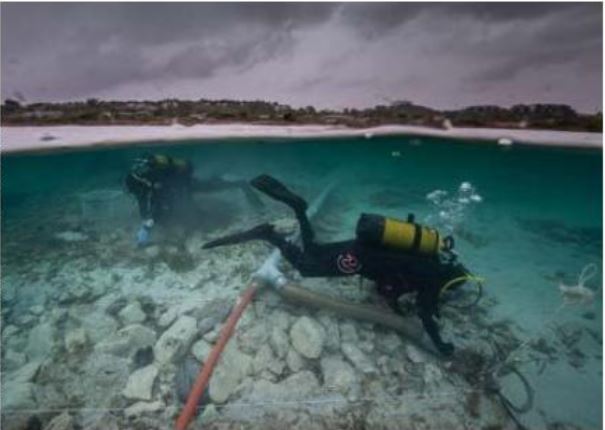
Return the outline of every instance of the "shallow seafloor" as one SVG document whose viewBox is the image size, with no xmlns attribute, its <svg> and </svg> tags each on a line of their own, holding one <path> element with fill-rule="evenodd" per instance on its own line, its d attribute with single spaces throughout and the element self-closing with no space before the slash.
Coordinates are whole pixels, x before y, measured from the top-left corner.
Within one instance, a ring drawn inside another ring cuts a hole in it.
<svg viewBox="0 0 605 430">
<path fill-rule="evenodd" d="M 457 345 L 452 360 L 436 357 L 387 329 L 287 303 L 271 291 L 262 291 L 245 313 L 214 374 L 194 428 L 370 428 L 375 429 L 516 428 L 515 420 L 529 428 L 602 428 L 602 277 L 600 273 L 585 283 L 596 296 L 586 303 L 564 303 L 558 284 L 576 285 L 581 269 L 591 262 L 602 267 L 602 164 L 600 151 L 475 144 L 423 138 L 388 138 L 300 141 L 225 141 L 141 146 L 80 152 L 2 156 L 2 428 L 34 428 L 38 424 L 68 429 L 171 428 L 182 403 L 183 396 L 216 338 L 222 322 L 255 271 L 272 250 L 261 242 L 202 251 L 204 241 L 266 221 L 274 221 L 286 232 L 295 228 L 291 212 L 263 197 L 264 208 L 253 207 L 237 189 L 199 195 L 196 200 L 204 212 L 196 232 L 157 228 L 154 246 L 138 251 L 133 243 L 138 221 L 134 202 L 122 192 L 121 181 L 133 158 L 152 150 L 192 159 L 200 178 L 217 174 L 246 179 L 269 172 L 311 201 L 333 179 L 336 185 L 314 222 L 320 241 L 351 238 L 360 211 L 405 218 L 412 211 L 418 220 L 453 232 L 462 262 L 486 280 L 484 297 L 473 311 L 444 307 L 441 322 L 444 337 Z M 348 300 L 383 306 L 368 283 L 356 279 L 302 279 L 286 264 L 281 265 L 286 274 L 303 287 Z M 503 398 L 518 407 L 526 401 L 523 385 L 514 370 L 523 374 L 532 390 L 529 411 L 508 413 Z M 100 205 L 86 199 L 97 190 L 108 191 Z M 474 200 L 458 191 L 464 182 L 472 183 Z M 500 369 L 495 390 L 489 379 L 495 368 Z M 414 316 L 411 304 L 401 303 Z"/>
</svg>

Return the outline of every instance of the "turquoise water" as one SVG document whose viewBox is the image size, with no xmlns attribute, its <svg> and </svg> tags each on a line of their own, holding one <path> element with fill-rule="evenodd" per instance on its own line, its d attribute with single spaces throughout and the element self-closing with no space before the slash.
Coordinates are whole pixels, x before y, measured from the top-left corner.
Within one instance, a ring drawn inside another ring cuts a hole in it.
<svg viewBox="0 0 605 430">
<path fill-rule="evenodd" d="M 450 309 L 443 318 L 444 334 L 461 349 L 489 341 L 486 326 L 504 320 L 511 343 L 527 341 L 533 348 L 520 347 L 521 368 L 536 392 L 531 411 L 517 416 L 529 428 L 543 428 L 558 422 L 589 429 L 602 427 L 602 277 L 600 273 L 585 284 L 596 295 L 590 303 L 563 305 L 558 283 L 575 284 L 582 268 L 591 262 L 602 268 L 602 159 L 600 151 L 516 146 L 504 148 L 488 142 L 473 143 L 424 138 L 391 137 L 353 140 L 234 140 L 210 142 L 156 143 L 120 148 L 2 157 L 2 333 L 3 377 L 11 379 L 12 399 L 5 407 L 4 423 L 35 411 L 69 409 L 76 420 L 85 425 L 92 420 L 89 410 L 103 407 L 118 423 L 135 401 L 121 394 L 132 368 L 133 354 L 110 351 L 115 361 L 92 360 L 102 344 L 131 323 L 153 329 L 158 339 L 167 328 L 160 323 L 161 315 L 186 301 L 194 304 L 178 311 L 201 320 L 194 301 L 208 298 L 235 299 L 251 273 L 271 251 L 260 244 L 247 244 L 222 253 L 201 252 L 199 244 L 226 231 L 236 231 L 263 221 L 281 220 L 287 224 L 292 215 L 284 208 L 267 200 L 265 210 L 252 209 L 238 191 L 202 194 L 196 198 L 204 213 L 199 230 L 182 235 L 158 232 L 156 253 L 134 249 L 133 240 L 139 222 L 134 202 L 123 194 L 121 182 L 133 159 L 149 151 L 191 159 L 198 177 L 217 175 L 246 179 L 268 172 L 310 200 L 335 178 L 336 187 L 316 222 L 321 241 L 352 237 L 359 212 L 373 212 L 403 218 L 413 211 L 418 219 L 453 232 L 462 262 L 486 280 L 479 322 L 463 318 Z M 239 420 L 237 411 L 224 405 L 250 402 L 261 379 L 278 386 L 302 371 L 317 374 L 317 391 L 326 392 L 327 355 L 349 363 L 360 391 L 356 394 L 375 408 L 361 418 L 368 426 L 381 415 L 381 424 L 420 420 L 431 428 L 443 428 L 445 421 L 424 409 L 399 409 L 389 416 L 384 401 L 372 401 L 400 382 L 399 392 L 414 394 L 421 389 L 408 382 L 414 378 L 381 371 L 382 391 L 366 385 L 355 361 L 347 353 L 325 346 L 322 357 L 307 360 L 300 370 L 283 360 L 286 371 L 250 371 L 224 402 L 213 401 L 219 409 L 218 421 Z M 242 333 L 253 333 L 255 322 L 285 311 L 285 333 L 302 314 L 340 328 L 340 338 L 345 339 L 341 320 L 290 307 L 273 297 L 255 301 L 255 319 L 242 323 Z M 138 421 L 151 420 L 161 429 L 174 415 L 175 399 L 167 394 L 175 369 L 160 365 L 150 398 L 136 401 L 160 402 L 154 411 L 133 414 Z M 387 330 L 354 322 L 363 352 L 380 369 L 379 346 Z M 446 221 L 426 195 L 436 190 L 444 190 L 460 217 Z M 476 415 L 467 406 L 454 422 L 478 426 L 487 417 L 508 426 L 511 420 L 492 411 Z M 470 183 L 482 201 L 458 205 L 456 192 L 464 181 Z M 84 199 L 92 190 L 116 191 L 112 198 L 93 208 Z M 73 381 L 81 373 L 97 379 L 93 394 Z M 517 380 L 503 378 L 502 385 L 509 396 L 522 398 Z M 240 351 L 261 362 L 263 355 L 240 339 Z M 427 359 L 447 381 L 449 370 L 443 360 Z M 144 316 L 122 311 L 135 298 L 142 305 Z M 15 374 L 34 362 L 36 375 L 21 380 Z M 171 363 L 178 367 L 182 357 L 191 355 L 186 344 Z M 409 362 L 409 353 L 403 344 L 396 352 Z M 328 290 L 331 280 L 307 285 Z M 341 290 L 345 295 L 359 287 L 353 282 Z M 354 406 L 356 401 L 349 390 L 344 403 Z M 49 419 L 48 413 L 39 412 L 40 419 Z M 370 296 L 354 296 L 362 302 Z M 417 404 L 431 402 L 430 396 Z"/>
</svg>

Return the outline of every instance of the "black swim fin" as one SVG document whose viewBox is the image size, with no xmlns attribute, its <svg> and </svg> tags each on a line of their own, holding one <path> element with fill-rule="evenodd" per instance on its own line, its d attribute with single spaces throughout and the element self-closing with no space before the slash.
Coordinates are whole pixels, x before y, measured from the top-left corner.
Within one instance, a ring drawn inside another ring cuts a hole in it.
<svg viewBox="0 0 605 430">
<path fill-rule="evenodd" d="M 275 231 L 273 225 L 266 223 L 252 228 L 252 229 L 246 231 L 225 236 L 206 243 L 201 247 L 204 249 L 208 249 L 226 245 L 236 244 L 252 240 L 268 240 L 275 235 Z"/>
<path fill-rule="evenodd" d="M 300 211 L 305 212 L 307 208 L 307 204 L 303 198 L 295 194 L 286 188 L 286 186 L 274 178 L 268 175 L 261 175 L 251 180 L 251 185 L 260 191 L 273 198 L 286 204 L 296 211 Z"/>
</svg>

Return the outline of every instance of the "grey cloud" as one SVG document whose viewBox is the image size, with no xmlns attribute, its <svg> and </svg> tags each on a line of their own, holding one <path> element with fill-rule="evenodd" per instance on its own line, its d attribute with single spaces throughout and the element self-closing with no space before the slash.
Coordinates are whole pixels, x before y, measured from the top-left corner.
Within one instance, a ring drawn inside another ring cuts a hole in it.
<svg viewBox="0 0 605 430">
<path fill-rule="evenodd" d="M 439 106 L 455 100 L 508 100 L 532 96 L 523 85 L 500 90 L 506 84 L 513 85 L 520 76 L 543 84 L 551 96 L 590 106 L 601 103 L 590 89 L 600 87 L 602 64 L 602 16 L 600 3 L 401 3 L 1 3 L 2 65 L 2 97 L 21 91 L 28 100 L 83 98 L 100 94 L 118 98 L 136 94 L 151 98 L 175 94 L 194 98 L 206 94 L 277 99 L 282 102 L 333 106 L 354 101 L 358 106 L 381 102 L 373 94 L 386 94 Z M 582 91 L 570 92 L 571 80 L 561 83 L 564 77 L 583 72 Z M 564 71 L 554 77 L 540 75 L 554 67 Z M 587 95 L 585 103 L 578 94 Z"/>
</svg>

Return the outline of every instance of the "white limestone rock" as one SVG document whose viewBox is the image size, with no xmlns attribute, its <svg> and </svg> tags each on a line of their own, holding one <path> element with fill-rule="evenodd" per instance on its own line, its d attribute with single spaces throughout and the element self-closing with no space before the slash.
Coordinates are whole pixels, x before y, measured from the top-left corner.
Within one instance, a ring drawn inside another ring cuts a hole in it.
<svg viewBox="0 0 605 430">
<path fill-rule="evenodd" d="M 233 394 L 242 380 L 252 372 L 252 358 L 246 354 L 240 352 L 233 341 L 226 346 L 221 359 L 210 381 L 209 388 L 209 394 L 213 402 L 218 403 L 223 403 Z"/>
<path fill-rule="evenodd" d="M 26 355 L 23 353 L 15 351 L 9 349 L 5 354 L 4 358 L 2 361 L 2 365 L 5 371 L 10 371 L 18 368 L 22 366 L 26 363 Z"/>
<path fill-rule="evenodd" d="M 169 329 L 164 332 L 154 346 L 154 355 L 157 361 L 161 364 L 167 364 L 178 358 L 186 353 L 197 334 L 196 321 L 194 318 L 187 316 L 181 316 Z"/>
<path fill-rule="evenodd" d="M 253 385 L 252 390 L 248 397 L 250 401 L 264 401 L 262 402 L 303 400 L 315 397 L 319 391 L 319 382 L 313 373 L 309 371 L 303 371 L 290 376 L 278 384 L 262 379 L 258 381 Z"/>
<path fill-rule="evenodd" d="M 139 349 L 152 346 L 156 343 L 157 334 L 153 330 L 139 324 L 134 324 L 120 329 L 115 335 L 104 341 L 99 343 L 95 346 L 95 350 L 98 352 L 111 354 L 126 358 L 131 358 Z"/>
<path fill-rule="evenodd" d="M 37 406 L 34 397 L 34 392 L 35 384 L 28 382 L 20 382 L 11 380 L 3 383 L 2 386 L 2 406 L 3 410 L 33 409 Z"/>
<path fill-rule="evenodd" d="M 81 322 L 82 328 L 86 329 L 90 339 L 91 343 L 96 344 L 106 339 L 115 334 L 119 327 L 116 320 L 103 312 L 93 312 L 78 318 Z"/>
<path fill-rule="evenodd" d="M 341 347 L 343 353 L 348 360 L 360 371 L 364 373 L 374 373 L 378 371 L 367 355 L 363 352 L 356 346 L 352 344 L 348 343 L 344 343 Z"/>
<path fill-rule="evenodd" d="M 67 412 L 63 412 L 51 420 L 44 430 L 74 430 L 74 420 L 72 416 Z"/>
<path fill-rule="evenodd" d="M 321 325 L 307 316 L 303 316 L 294 323 L 290 331 L 290 335 L 293 347 L 303 356 L 309 358 L 318 358 L 321 354 L 325 340 L 325 330 Z"/>
<path fill-rule="evenodd" d="M 31 361 L 19 368 L 15 371 L 7 374 L 6 377 L 8 381 L 13 382 L 19 384 L 25 384 L 32 381 L 36 376 L 41 366 L 41 361 Z"/>
<path fill-rule="evenodd" d="M 88 336 L 86 330 L 82 328 L 78 328 L 67 333 L 65 337 L 65 346 L 67 351 L 71 354 L 76 353 L 80 351 L 86 347 L 88 340 Z"/>
<path fill-rule="evenodd" d="M 138 301 L 134 301 L 123 308 L 119 313 L 120 319 L 126 324 L 133 324 L 145 322 L 146 316 L 142 309 L 140 304 Z"/>
<path fill-rule="evenodd" d="M 324 387 L 331 391 L 336 391 L 346 395 L 358 395 L 360 391 L 360 387 L 359 382 L 353 367 L 340 358 L 335 356 L 321 358 L 321 367 L 324 380 Z"/>
<path fill-rule="evenodd" d="M 290 349 L 287 354 L 286 361 L 288 368 L 293 372 L 297 372 L 304 368 L 305 362 L 301 355 L 293 349 Z"/>
<path fill-rule="evenodd" d="M 287 335 L 284 330 L 278 327 L 273 327 L 270 338 L 270 343 L 273 350 L 277 356 L 281 359 L 285 358 L 290 347 L 289 339 Z"/>
<path fill-rule="evenodd" d="M 130 375 L 126 386 L 122 393 L 125 398 L 143 400 L 152 400 L 152 395 L 153 385 L 158 373 L 158 369 L 153 365 L 150 365 L 137 370 Z"/>
<path fill-rule="evenodd" d="M 359 337 L 357 331 L 355 327 L 352 323 L 340 323 L 340 338 L 341 342 L 346 343 L 351 343 L 353 344 L 359 342 Z"/>
<path fill-rule="evenodd" d="M 323 314 L 318 317 L 319 321 L 325 329 L 326 335 L 325 349 L 334 352 L 340 350 L 340 334 L 338 324 L 330 315 Z"/>
<path fill-rule="evenodd" d="M 282 375 L 285 366 L 284 362 L 278 359 L 271 348 L 268 344 L 263 344 L 260 348 L 255 357 L 253 361 L 253 368 L 255 373 L 257 374 L 267 370 L 271 372 L 276 375 Z"/>
<path fill-rule="evenodd" d="M 31 307 L 30 308 L 30 312 L 34 315 L 39 316 L 43 314 L 44 312 L 44 307 L 40 305 L 36 305 Z"/>
<path fill-rule="evenodd" d="M 198 341 L 194 344 L 192 348 L 192 352 L 196 359 L 201 362 L 205 362 L 206 359 L 209 355 L 212 349 L 212 345 L 202 339 Z"/>
<path fill-rule="evenodd" d="M 87 241 L 88 240 L 88 236 L 80 232 L 74 231 L 63 231 L 65 232 L 56 233 L 54 236 L 56 239 L 70 243 Z"/>
<path fill-rule="evenodd" d="M 378 335 L 376 340 L 377 348 L 382 351 L 388 354 L 392 354 L 399 349 L 403 347 L 403 343 L 400 337 L 396 333 L 390 332 L 379 336 Z"/>
<path fill-rule="evenodd" d="M 217 326 L 212 330 L 204 335 L 203 334 L 203 339 L 209 343 L 213 343 L 217 340 L 220 333 L 221 328 Z"/>
<path fill-rule="evenodd" d="M 41 360 L 49 357 L 53 347 L 54 343 L 55 329 L 48 321 L 33 328 L 29 334 L 28 341 L 25 351 L 30 360 Z"/>
<path fill-rule="evenodd" d="M 125 416 L 129 418 L 135 418 L 149 412 L 157 412 L 163 409 L 166 406 L 160 401 L 153 402 L 138 402 L 132 405 L 124 410 Z"/>
<path fill-rule="evenodd" d="M 261 322 L 257 322 L 256 324 L 252 325 L 247 329 L 241 332 L 238 336 L 238 342 L 241 349 L 243 351 L 250 354 L 257 352 L 260 346 L 267 343 L 271 332 L 269 327 L 265 324 Z"/>
<path fill-rule="evenodd" d="M 169 308 L 168 310 L 161 315 L 157 322 L 159 327 L 164 328 L 165 328 L 171 325 L 176 319 L 178 315 L 178 314 L 175 308 Z"/>
<path fill-rule="evenodd" d="M 419 350 L 419 349 L 414 346 L 410 344 L 409 344 L 405 346 L 405 351 L 408 358 L 412 363 L 417 364 L 424 363 L 426 360 L 422 353 Z"/>
</svg>

